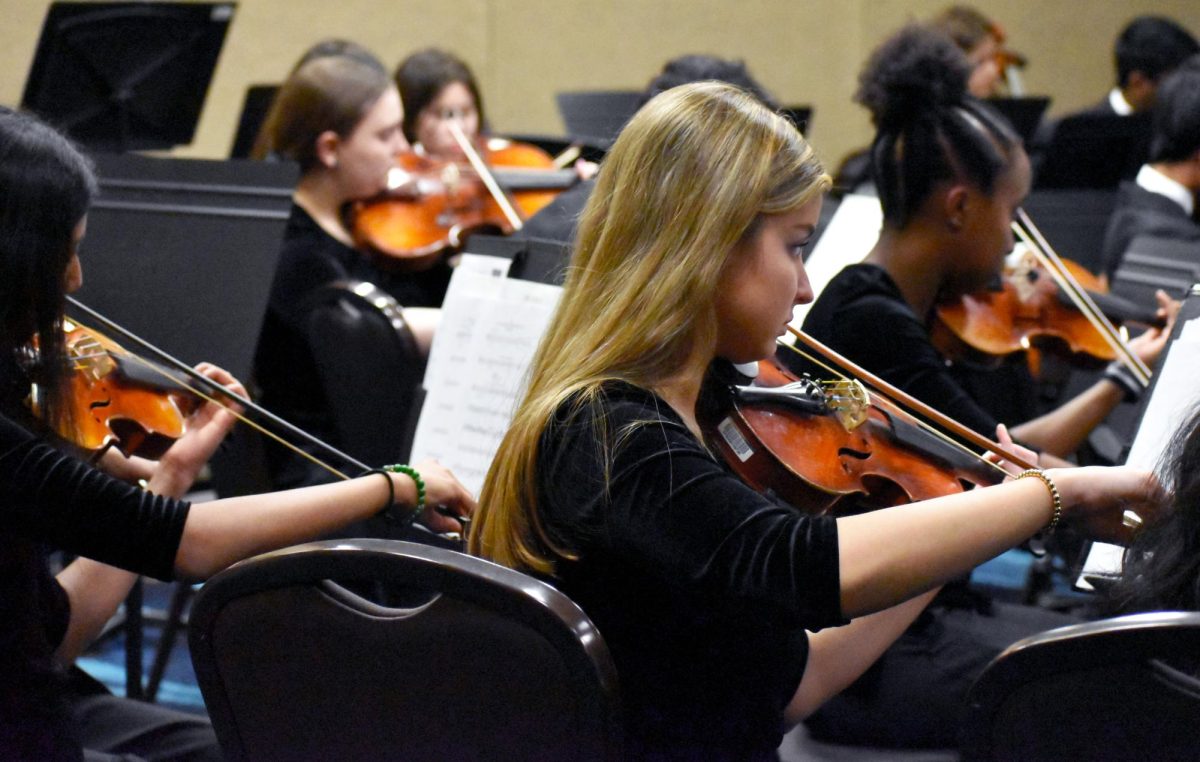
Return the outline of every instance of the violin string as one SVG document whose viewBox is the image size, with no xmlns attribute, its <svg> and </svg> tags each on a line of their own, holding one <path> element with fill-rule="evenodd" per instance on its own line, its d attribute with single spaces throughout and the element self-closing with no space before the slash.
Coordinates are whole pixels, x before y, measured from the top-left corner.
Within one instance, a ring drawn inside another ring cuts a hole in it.
<svg viewBox="0 0 1200 762">
<path fill-rule="evenodd" d="M 219 384 L 205 377 L 186 364 L 68 295 L 67 302 L 89 318 L 115 333 L 134 343 L 195 382 L 206 386 L 239 406 L 250 409 L 273 425 L 334 455 L 362 471 L 369 471 L 369 467 L 325 442 L 248 400 L 235 394 Z M 333 474 L 345 479 L 349 478 L 339 470 L 274 433 L 266 430 L 237 411 L 231 410 L 235 417 L 259 431 L 269 438 Z M 170 376 L 165 370 L 131 352 L 129 357 L 135 357 L 159 374 L 176 383 L 181 383 L 180 379 Z M 203 397 L 197 389 L 190 389 Z"/>
<path fill-rule="evenodd" d="M 1079 310 L 1085 315 L 1118 356 L 1130 369 L 1145 387 L 1149 384 L 1151 371 L 1120 336 L 1113 325 L 1065 267 L 1061 258 L 1045 238 L 1024 209 L 1017 208 L 1018 219 L 1012 223 L 1013 229 L 1035 256 L 1053 276 Z"/>
<path fill-rule="evenodd" d="M 976 452 L 966 445 L 935 426 L 919 417 L 914 415 L 913 420 L 919 427 L 932 434 L 939 439 L 978 460 L 991 466 L 1003 474 L 1008 475 L 1007 471 L 1000 465 L 990 460 L 984 455 Z M 785 347 L 809 361 L 843 380 L 848 380 L 849 376 L 830 367 L 806 351 L 790 343 L 779 341 L 778 344 Z M 875 393 L 880 393 L 877 389 Z"/>
<path fill-rule="evenodd" d="M 215 404 L 230 412 L 235 418 L 264 436 L 272 440 L 343 480 L 349 480 L 351 477 L 266 428 L 234 408 L 224 400 L 219 400 L 186 381 L 174 378 L 159 366 L 137 355 L 129 354 L 131 359 L 165 378 L 177 383 L 189 392 L 207 402 Z"/>
</svg>

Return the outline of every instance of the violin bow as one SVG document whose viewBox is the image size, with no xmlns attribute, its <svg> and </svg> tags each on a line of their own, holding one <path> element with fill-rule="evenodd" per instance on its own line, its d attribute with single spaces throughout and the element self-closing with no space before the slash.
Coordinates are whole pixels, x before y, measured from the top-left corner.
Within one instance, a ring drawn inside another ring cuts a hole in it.
<svg viewBox="0 0 1200 762">
<path fill-rule="evenodd" d="M 288 434 L 315 446 L 325 452 L 362 471 L 370 471 L 370 467 L 311 434 L 297 427 L 253 402 L 238 395 L 199 373 L 187 364 L 70 296 L 66 296 L 67 302 L 90 320 L 135 345 L 142 351 L 152 356 L 156 361 L 185 375 L 210 393 L 189 386 L 189 390 L 207 401 L 222 405 L 243 422 L 273 440 L 344 480 L 349 480 L 349 476 L 242 414 L 209 395 L 213 394 L 253 412 L 264 420 Z M 161 373 L 161 369 L 137 355 L 130 356 Z"/>
<path fill-rule="evenodd" d="M 1017 219 L 1012 222 L 1013 230 L 1031 252 L 1053 277 L 1083 315 L 1090 321 L 1123 364 L 1129 368 L 1142 386 L 1148 388 L 1152 372 L 1136 354 L 1116 328 L 1097 306 L 1092 298 L 1067 269 L 1060 256 L 1050 245 L 1024 209 L 1018 208 Z"/>
<path fill-rule="evenodd" d="M 466 136 L 457 120 L 452 119 L 448 123 L 451 134 L 477 173 L 515 231 L 523 228 L 523 220 L 487 165 Z"/>
<path fill-rule="evenodd" d="M 841 367 L 843 371 L 867 384 L 888 397 L 924 417 L 963 440 L 992 453 L 1024 469 L 1037 469 L 1039 465 L 1030 462 L 1018 454 L 1010 452 L 999 444 L 979 434 L 859 366 L 802 331 L 789 325 L 788 330 L 797 340 L 832 363 Z"/>
</svg>

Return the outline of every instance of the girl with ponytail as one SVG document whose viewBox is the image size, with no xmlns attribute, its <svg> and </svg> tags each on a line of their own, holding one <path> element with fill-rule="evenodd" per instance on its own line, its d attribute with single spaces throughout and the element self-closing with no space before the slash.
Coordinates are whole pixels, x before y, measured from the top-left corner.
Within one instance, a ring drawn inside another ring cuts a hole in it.
<svg viewBox="0 0 1200 762">
<path fill-rule="evenodd" d="M 915 24 L 899 31 L 876 50 L 862 72 L 856 99 L 870 111 L 877 131 L 870 150 L 871 168 L 883 212 L 883 228 L 876 244 L 864 262 L 844 268 L 825 288 L 803 323 L 806 332 L 893 384 L 985 435 L 1004 428 L 980 398 L 990 391 L 1011 396 L 1014 384 L 950 362 L 933 344 L 931 331 L 938 302 L 985 289 L 997 280 L 1014 242 L 1011 223 L 1031 184 L 1031 164 L 1020 139 L 1005 120 L 966 90 L 971 67 L 961 51 L 942 33 Z M 965 578 L 952 584 L 865 676 L 808 721 L 817 738 L 881 746 L 957 746 L 957 719 L 970 686 L 980 671 L 1002 649 L 1023 636 L 1071 622 L 1065 617 L 1038 609 L 997 604 L 967 587 Z M 1012 437 L 1041 452 L 1042 465 L 1061 464 L 1124 397 L 1127 389 L 1108 375 L 1060 407 L 1012 427 Z M 1134 341 L 1136 352 L 1150 364 L 1165 344 L 1170 329 L 1149 331 Z"/>
</svg>

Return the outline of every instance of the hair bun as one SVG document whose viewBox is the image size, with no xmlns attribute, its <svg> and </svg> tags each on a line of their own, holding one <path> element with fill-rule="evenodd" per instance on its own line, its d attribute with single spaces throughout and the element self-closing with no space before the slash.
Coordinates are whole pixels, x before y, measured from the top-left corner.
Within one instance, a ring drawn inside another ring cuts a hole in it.
<svg viewBox="0 0 1200 762">
<path fill-rule="evenodd" d="M 909 123 L 932 110 L 960 102 L 966 95 L 971 66 L 962 51 L 944 34 L 924 25 L 910 24 L 889 38 L 874 51 L 859 77 L 859 88 L 854 98 L 871 112 L 874 125 L 881 130 L 894 129 Z"/>
</svg>

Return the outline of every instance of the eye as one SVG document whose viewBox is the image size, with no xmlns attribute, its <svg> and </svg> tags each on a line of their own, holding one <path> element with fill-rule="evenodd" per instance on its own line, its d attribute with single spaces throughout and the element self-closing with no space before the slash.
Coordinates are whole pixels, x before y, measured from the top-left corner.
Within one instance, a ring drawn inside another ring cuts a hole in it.
<svg viewBox="0 0 1200 762">
<path fill-rule="evenodd" d="M 793 258 L 802 258 L 807 247 L 810 242 L 810 238 L 805 238 L 804 240 L 792 243 L 788 245 L 789 255 Z"/>
</svg>

